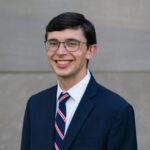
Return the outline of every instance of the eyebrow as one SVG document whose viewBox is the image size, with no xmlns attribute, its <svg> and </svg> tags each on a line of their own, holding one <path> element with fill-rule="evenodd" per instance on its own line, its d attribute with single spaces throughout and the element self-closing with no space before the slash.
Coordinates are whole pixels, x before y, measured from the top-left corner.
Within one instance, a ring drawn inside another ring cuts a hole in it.
<svg viewBox="0 0 150 150">
<path fill-rule="evenodd" d="M 81 40 L 73 38 L 69 38 L 63 41 L 65 41 L 72 40 L 79 41 Z M 46 41 L 59 41 L 59 40 L 55 38 L 51 38 Z"/>
<path fill-rule="evenodd" d="M 58 39 L 52 38 L 53 39 L 49 39 L 46 41 L 60 41 Z"/>
</svg>

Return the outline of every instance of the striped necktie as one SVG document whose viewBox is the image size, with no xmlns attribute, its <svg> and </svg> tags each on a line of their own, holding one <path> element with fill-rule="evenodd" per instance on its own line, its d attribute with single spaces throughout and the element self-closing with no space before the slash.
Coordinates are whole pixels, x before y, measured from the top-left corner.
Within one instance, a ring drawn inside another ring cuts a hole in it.
<svg viewBox="0 0 150 150">
<path fill-rule="evenodd" d="M 61 93 L 59 98 L 58 101 L 59 105 L 56 116 L 55 123 L 55 142 L 54 144 L 55 150 L 61 150 L 63 144 L 64 136 L 65 129 L 66 117 L 66 108 L 65 104 L 68 99 L 69 99 L 70 95 L 67 93 Z"/>
</svg>

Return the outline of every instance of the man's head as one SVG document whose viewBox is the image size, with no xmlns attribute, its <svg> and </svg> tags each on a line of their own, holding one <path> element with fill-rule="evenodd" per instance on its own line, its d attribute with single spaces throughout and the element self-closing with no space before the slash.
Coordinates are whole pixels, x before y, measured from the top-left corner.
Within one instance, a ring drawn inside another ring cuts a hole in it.
<svg viewBox="0 0 150 150">
<path fill-rule="evenodd" d="M 95 55 L 96 51 L 96 36 L 94 26 L 81 14 L 68 12 L 59 15 L 52 19 L 49 23 L 46 28 L 45 41 L 48 58 L 49 63 L 59 79 L 69 79 L 76 83 L 82 79 L 85 75 L 86 74 L 89 60 Z"/>
<path fill-rule="evenodd" d="M 45 41 L 47 40 L 47 36 L 48 32 L 57 31 L 61 31 L 67 29 L 74 29 L 81 28 L 85 37 L 87 41 L 87 45 L 92 45 L 97 43 L 96 38 L 96 34 L 95 29 L 92 23 L 88 20 L 81 14 L 72 12 L 66 12 L 64 13 L 63 13 L 57 16 L 51 20 L 48 24 L 46 28 Z"/>
</svg>

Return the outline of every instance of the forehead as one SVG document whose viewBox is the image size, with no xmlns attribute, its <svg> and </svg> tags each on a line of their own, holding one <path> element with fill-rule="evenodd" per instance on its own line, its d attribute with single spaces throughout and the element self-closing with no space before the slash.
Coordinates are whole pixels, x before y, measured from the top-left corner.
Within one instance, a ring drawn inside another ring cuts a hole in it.
<svg viewBox="0 0 150 150">
<path fill-rule="evenodd" d="M 79 29 L 67 29 L 60 31 L 56 31 L 48 32 L 47 37 L 48 41 L 50 39 L 56 39 L 60 40 L 73 39 L 82 40 L 86 40 L 86 39 L 81 28 L 77 28 Z"/>
</svg>

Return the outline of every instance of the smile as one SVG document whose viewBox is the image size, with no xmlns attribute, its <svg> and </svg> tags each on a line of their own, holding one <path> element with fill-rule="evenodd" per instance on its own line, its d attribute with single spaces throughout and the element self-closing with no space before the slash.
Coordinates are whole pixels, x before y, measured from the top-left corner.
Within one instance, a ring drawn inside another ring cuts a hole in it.
<svg viewBox="0 0 150 150">
<path fill-rule="evenodd" d="M 61 61 L 56 61 L 56 63 L 61 65 L 68 64 L 72 61 L 68 60 L 63 60 Z"/>
<path fill-rule="evenodd" d="M 66 68 L 70 65 L 72 61 L 70 60 L 58 60 L 56 61 L 57 67 L 62 69 Z"/>
</svg>

